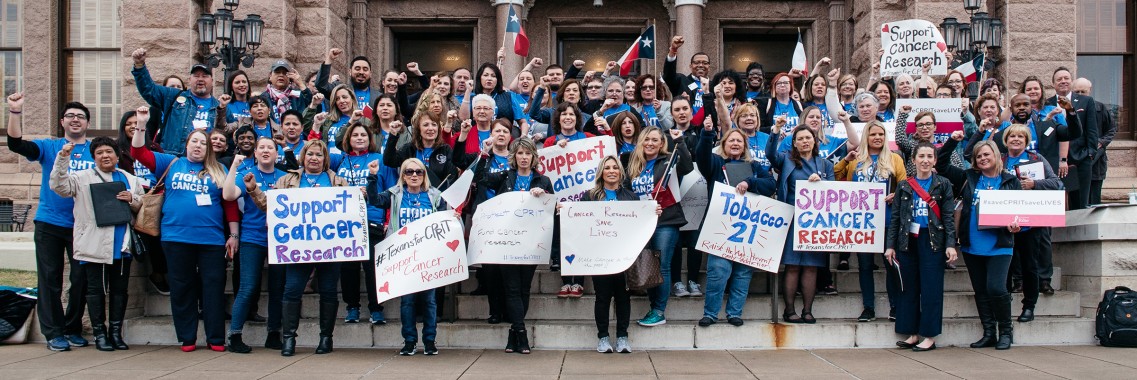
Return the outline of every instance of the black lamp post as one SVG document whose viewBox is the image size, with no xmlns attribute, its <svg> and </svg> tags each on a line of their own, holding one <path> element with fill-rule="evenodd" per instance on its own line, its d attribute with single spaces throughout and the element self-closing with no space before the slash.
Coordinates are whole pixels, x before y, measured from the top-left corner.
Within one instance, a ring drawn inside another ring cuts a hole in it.
<svg viewBox="0 0 1137 380">
<path fill-rule="evenodd" d="M 982 54 L 984 58 L 982 68 L 984 72 L 991 71 L 998 62 L 986 53 L 991 49 L 998 49 L 1002 47 L 1003 29 L 1003 22 L 997 18 L 993 18 L 986 12 L 979 12 L 981 5 L 981 0 L 964 0 L 964 8 L 970 16 L 970 23 L 959 23 L 956 18 L 945 18 L 940 26 L 943 32 L 946 46 L 954 53 L 954 61 L 949 63 L 949 67 L 954 67 L 964 62 L 970 62 Z M 973 82 L 969 84 L 968 93 L 972 99 L 978 97 L 979 82 Z"/>
<path fill-rule="evenodd" d="M 224 9 L 219 9 L 213 14 L 201 14 L 197 22 L 200 48 L 204 49 L 206 55 L 203 60 L 208 67 L 215 68 L 223 64 L 226 79 L 241 66 L 248 68 L 253 66 L 256 56 L 255 51 L 261 44 L 261 40 L 264 23 L 260 16 L 255 14 L 248 14 L 244 20 L 234 20 L 234 12 L 239 5 L 239 0 L 223 0 Z"/>
</svg>

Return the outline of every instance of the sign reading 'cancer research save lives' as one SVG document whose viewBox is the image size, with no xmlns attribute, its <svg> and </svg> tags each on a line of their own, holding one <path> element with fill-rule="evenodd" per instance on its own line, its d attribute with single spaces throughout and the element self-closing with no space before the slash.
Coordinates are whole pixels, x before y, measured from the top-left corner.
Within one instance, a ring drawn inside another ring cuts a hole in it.
<svg viewBox="0 0 1137 380">
<path fill-rule="evenodd" d="M 912 19 L 886 23 L 881 26 L 881 42 L 884 52 L 880 64 L 880 77 L 890 77 L 905 73 L 915 77 L 921 74 L 922 65 L 926 62 L 932 62 L 929 75 L 946 75 L 948 62 L 945 53 L 947 49 L 945 42 L 936 25 L 926 20 Z"/>
<path fill-rule="evenodd" d="M 549 264 L 552 243 L 554 224 L 553 216 L 556 204 L 555 197 L 551 195 L 533 196 L 529 191 L 513 191 L 498 195 L 480 204 L 472 218 L 468 255 L 470 264 Z"/>
<path fill-rule="evenodd" d="M 882 183 L 872 183 L 827 181 L 811 182 L 798 180 L 796 184 L 794 226 L 794 249 L 801 251 L 842 252 L 883 252 L 885 236 L 886 185 Z"/>
<path fill-rule="evenodd" d="M 656 201 L 596 201 L 594 202 L 564 202 L 560 212 L 561 246 L 561 274 L 569 276 L 605 275 L 623 272 L 629 268 L 646 245 L 654 232 L 657 220 L 655 212 L 657 205 Z"/>
<path fill-rule="evenodd" d="M 381 242 L 375 245 L 375 273 L 378 302 L 463 281 L 468 278 L 465 243 L 463 237 L 463 228 L 453 211 L 439 211 L 426 216 L 406 225 L 388 236 Z"/>
<path fill-rule="evenodd" d="M 793 207 L 770 198 L 750 193 L 739 195 L 734 188 L 716 181 L 711 193 L 709 206 L 696 247 L 700 250 L 726 259 L 770 272 L 777 272 L 786 238 L 791 225 L 794 212 Z"/>
<path fill-rule="evenodd" d="M 369 243 L 366 217 L 367 213 L 365 196 L 357 187 L 317 187 L 272 190 L 266 191 L 269 258 L 269 264 L 283 264 L 358 261 L 367 260 Z"/>
<path fill-rule="evenodd" d="M 1024 227 L 1058 227 L 1065 226 L 1065 192 L 1060 190 L 980 190 L 978 196 L 979 225 L 1005 227 L 1015 222 Z"/>
<path fill-rule="evenodd" d="M 543 174 L 549 177 L 553 185 L 554 192 L 560 201 L 577 201 L 586 190 L 593 188 L 598 166 L 604 157 L 617 154 L 614 137 L 608 136 L 601 136 L 568 142 L 564 148 L 556 145 L 539 150 L 539 157 L 545 170 Z"/>
</svg>

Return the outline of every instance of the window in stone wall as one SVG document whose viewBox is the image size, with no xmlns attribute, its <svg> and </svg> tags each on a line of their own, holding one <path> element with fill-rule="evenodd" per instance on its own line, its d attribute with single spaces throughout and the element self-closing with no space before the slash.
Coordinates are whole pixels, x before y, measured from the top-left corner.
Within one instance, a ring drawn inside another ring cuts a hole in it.
<svg viewBox="0 0 1137 380">
<path fill-rule="evenodd" d="M 1130 45 L 1131 24 L 1128 20 L 1127 5 L 1130 1 L 1124 0 L 1078 0 L 1077 5 L 1077 76 L 1087 78 L 1093 83 L 1092 96 L 1107 107 L 1112 114 L 1119 127 L 1119 136 L 1132 137 L 1133 122 L 1132 107 L 1126 106 L 1125 99 L 1131 99 L 1133 93 L 1134 79 L 1129 73 L 1133 73 L 1133 51 Z"/>
<path fill-rule="evenodd" d="M 24 0 L 0 0 L 0 78 L 3 88 L 3 94 L 10 94 L 22 90 L 22 42 L 23 20 L 22 5 Z M 3 100 L 0 104 L 0 112 L 7 113 L 7 102 Z"/>
<path fill-rule="evenodd" d="M 116 131 L 121 109 L 121 91 L 122 73 L 120 0 L 69 0 L 65 6 L 64 45 L 63 54 L 65 61 L 64 69 L 66 81 L 62 102 L 79 101 L 92 111 L 91 129 Z M 151 73 L 160 76 L 169 73 Z"/>
<path fill-rule="evenodd" d="M 590 71 L 603 72 L 608 61 L 618 60 L 628 49 L 632 42 L 638 38 L 638 34 L 560 34 L 558 38 L 558 63 L 567 69 L 577 59 L 585 61 L 585 66 L 577 77 L 582 79 L 585 72 Z M 632 75 L 637 75 L 642 72 L 662 71 L 663 61 L 655 62 L 651 60 L 639 60 L 632 68 Z M 641 64 L 655 64 L 659 68 L 647 67 L 640 67 Z M 656 50 L 657 55 L 660 50 Z"/>
<path fill-rule="evenodd" d="M 775 30 L 758 32 L 744 29 L 738 30 L 724 30 L 722 49 L 724 62 L 720 65 L 712 65 L 712 71 L 724 69 L 730 69 L 745 74 L 749 65 L 754 62 L 762 64 L 765 78 L 765 86 L 768 88 L 774 76 L 781 72 L 788 72 L 791 68 L 792 57 L 797 41 L 797 33 Z"/>
<path fill-rule="evenodd" d="M 394 32 L 396 65 L 401 70 L 405 70 L 406 64 L 412 62 L 417 62 L 421 71 L 428 76 L 441 71 L 451 72 L 459 68 L 468 68 L 472 70 L 473 32 L 437 33 L 407 32 Z M 374 74 L 378 80 L 379 72 Z"/>
</svg>

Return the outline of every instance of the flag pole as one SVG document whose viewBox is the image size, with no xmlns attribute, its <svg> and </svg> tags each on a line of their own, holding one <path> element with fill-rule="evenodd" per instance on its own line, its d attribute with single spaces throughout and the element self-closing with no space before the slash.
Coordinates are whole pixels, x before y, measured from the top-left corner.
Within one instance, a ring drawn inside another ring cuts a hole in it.
<svg viewBox="0 0 1137 380">
<path fill-rule="evenodd" d="M 651 22 L 651 26 L 653 29 L 653 34 L 652 38 L 656 40 L 655 41 L 656 46 L 653 49 L 654 52 L 659 46 L 659 42 L 656 31 L 654 27 L 656 24 L 656 19 L 652 17 Z M 653 64 L 653 69 L 652 76 L 658 76 L 659 74 L 658 59 L 656 59 L 657 54 L 653 54 L 652 58 Z M 657 85 L 657 89 L 661 86 Z M 657 91 L 657 97 L 658 95 L 658 89 Z"/>
</svg>

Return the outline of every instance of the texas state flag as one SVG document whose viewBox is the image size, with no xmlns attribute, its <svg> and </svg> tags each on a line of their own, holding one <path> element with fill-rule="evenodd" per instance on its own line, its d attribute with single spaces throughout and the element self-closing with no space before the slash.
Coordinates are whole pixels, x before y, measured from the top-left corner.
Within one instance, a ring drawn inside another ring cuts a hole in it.
<svg viewBox="0 0 1137 380">
<path fill-rule="evenodd" d="M 517 55 L 522 56 L 528 56 L 529 45 L 529 41 L 525 32 L 521 25 L 518 17 L 512 5 L 509 6 L 509 17 L 506 28 L 506 34 L 515 33 L 514 38 L 514 50 Z"/>
<path fill-rule="evenodd" d="M 617 62 L 620 67 L 620 76 L 626 76 L 630 74 L 633 64 L 636 60 L 641 58 L 650 59 L 654 59 L 655 55 L 654 50 L 654 25 L 651 25 L 640 35 L 632 45 Z"/>
<path fill-rule="evenodd" d="M 977 81 L 982 74 L 984 59 L 985 59 L 984 54 L 980 53 L 970 62 L 965 62 L 954 68 L 954 70 L 960 72 L 964 77 L 966 83 Z"/>
</svg>

